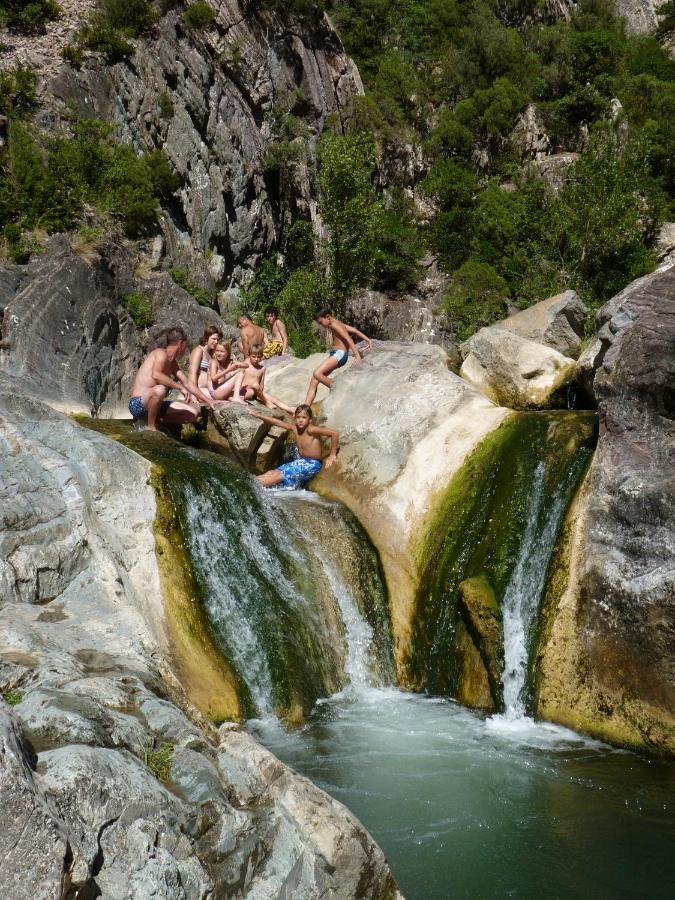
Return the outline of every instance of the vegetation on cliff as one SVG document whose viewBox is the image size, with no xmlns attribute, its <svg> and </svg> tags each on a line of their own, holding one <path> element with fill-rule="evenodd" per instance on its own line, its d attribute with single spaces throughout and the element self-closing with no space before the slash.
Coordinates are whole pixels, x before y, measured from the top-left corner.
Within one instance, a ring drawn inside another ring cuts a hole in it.
<svg viewBox="0 0 675 900">
<path fill-rule="evenodd" d="M 461 291 L 454 287 L 447 306 L 451 319 L 464 334 L 475 325 L 503 315 L 507 298 L 524 307 L 563 286 L 573 286 L 593 308 L 653 265 L 649 247 L 661 218 L 673 214 L 675 141 L 675 65 L 654 37 L 628 35 L 608 0 L 581 0 L 568 22 L 548 17 L 542 4 L 525 0 L 511 3 L 422 0 L 339 0 L 335 9 L 336 24 L 365 81 L 368 93 L 353 112 L 357 128 L 370 121 L 384 156 L 420 149 L 428 167 L 423 180 L 409 179 L 403 186 L 431 201 L 434 208 L 423 230 L 429 245 L 452 274 L 458 272 Z M 527 160 L 512 132 L 529 104 L 534 104 L 546 153 L 581 152 L 558 196 Z"/>
</svg>

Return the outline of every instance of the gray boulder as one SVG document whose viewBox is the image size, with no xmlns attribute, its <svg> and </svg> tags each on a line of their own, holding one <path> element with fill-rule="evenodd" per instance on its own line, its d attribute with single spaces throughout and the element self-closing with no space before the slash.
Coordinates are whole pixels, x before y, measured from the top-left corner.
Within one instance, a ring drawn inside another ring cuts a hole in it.
<svg viewBox="0 0 675 900">
<path fill-rule="evenodd" d="M 70 847 L 66 829 L 52 805 L 47 801 L 33 772 L 34 758 L 24 742 L 19 726 L 4 702 L 0 701 L 0 806 L 3 811 L 2 827 L 0 831 L 0 879 L 5 895 L 13 900 L 49 900 L 63 895 L 67 887 Z"/>
<path fill-rule="evenodd" d="M 499 322 L 497 327 L 532 341 L 543 344 L 568 357 L 578 358 L 588 316 L 588 310 L 576 292 L 571 289 L 559 294 L 548 298 Z"/>
<path fill-rule="evenodd" d="M 500 323 L 495 326 L 481 329 L 459 347 L 465 359 L 459 374 L 494 402 L 515 409 L 547 408 L 556 392 L 572 379 L 575 372 L 575 361 L 563 355 L 556 350 L 502 328 Z"/>
<path fill-rule="evenodd" d="M 639 278 L 606 304 L 597 315 L 598 343 L 581 358 L 600 413 L 600 432 L 597 450 L 581 497 L 568 519 L 567 537 L 559 551 L 559 574 L 551 580 L 548 599 L 550 634 L 540 654 L 539 713 L 546 717 L 621 743 L 664 752 L 675 753 L 675 597 L 673 593 L 672 561 L 675 556 L 675 461 L 673 428 L 675 369 L 674 339 L 675 335 L 675 268 Z"/>
<path fill-rule="evenodd" d="M 458 351 L 455 341 L 443 326 L 442 322 L 421 296 L 403 295 L 391 295 L 371 290 L 362 290 L 348 298 L 346 311 L 348 320 L 370 337 L 379 340 L 410 341 L 422 343 L 436 344 L 445 349 L 453 362 L 458 362 Z"/>
<path fill-rule="evenodd" d="M 59 236 L 49 239 L 44 253 L 34 256 L 26 266 L 5 266 L 0 279 L 0 306 L 3 310 L 0 368 L 13 376 L 17 382 L 56 407 L 68 411 L 93 414 L 99 411 L 110 416 L 117 414 L 126 404 L 134 374 L 141 357 L 137 333 L 129 314 L 117 298 L 116 280 L 97 257 L 91 263 L 73 251 L 67 239 Z"/>
<path fill-rule="evenodd" d="M 255 410 L 273 418 L 283 418 L 284 413 L 279 410 L 268 409 L 257 403 L 244 405 L 228 402 L 218 406 L 209 415 L 207 436 L 213 449 L 223 451 L 233 456 L 244 465 L 259 471 L 265 471 L 278 463 L 288 433 L 286 429 L 271 426 L 254 417 L 250 413 Z"/>
</svg>

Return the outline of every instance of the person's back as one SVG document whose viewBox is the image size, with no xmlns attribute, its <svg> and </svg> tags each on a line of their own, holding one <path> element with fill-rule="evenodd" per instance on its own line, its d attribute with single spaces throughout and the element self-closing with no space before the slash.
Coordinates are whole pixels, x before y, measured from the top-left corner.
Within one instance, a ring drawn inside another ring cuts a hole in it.
<svg viewBox="0 0 675 900">
<path fill-rule="evenodd" d="M 244 357 L 248 356 L 250 351 L 250 347 L 254 345 L 264 345 L 265 339 L 265 335 L 263 329 L 252 322 L 249 316 L 245 315 L 241 315 L 238 319 L 237 326 L 240 330 L 240 334 L 238 344 L 240 351 Z"/>
</svg>

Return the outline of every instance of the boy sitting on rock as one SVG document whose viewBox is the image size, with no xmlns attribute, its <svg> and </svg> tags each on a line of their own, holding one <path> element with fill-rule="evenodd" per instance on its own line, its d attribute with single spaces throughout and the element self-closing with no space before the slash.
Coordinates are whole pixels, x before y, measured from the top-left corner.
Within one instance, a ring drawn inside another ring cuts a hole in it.
<svg viewBox="0 0 675 900">
<path fill-rule="evenodd" d="M 301 404 L 295 410 L 293 424 L 252 411 L 251 415 L 271 425 L 282 427 L 294 433 L 296 437 L 296 445 L 295 458 L 266 473 L 257 476 L 257 480 L 265 487 L 277 485 L 291 489 L 305 488 L 309 482 L 322 469 L 322 450 L 321 437 L 331 437 L 331 450 L 325 461 L 325 467 L 330 468 L 335 461 L 338 450 L 339 434 L 337 430 L 312 425 L 312 410 L 307 404 Z"/>
<path fill-rule="evenodd" d="M 242 404 L 248 401 L 256 399 L 265 406 L 269 408 L 280 408 L 291 415 L 295 409 L 277 398 L 265 393 L 264 389 L 265 377 L 265 369 L 262 364 L 263 360 L 263 348 L 259 345 L 252 345 L 246 360 L 246 366 L 235 377 L 231 399 L 235 402 Z"/>
</svg>

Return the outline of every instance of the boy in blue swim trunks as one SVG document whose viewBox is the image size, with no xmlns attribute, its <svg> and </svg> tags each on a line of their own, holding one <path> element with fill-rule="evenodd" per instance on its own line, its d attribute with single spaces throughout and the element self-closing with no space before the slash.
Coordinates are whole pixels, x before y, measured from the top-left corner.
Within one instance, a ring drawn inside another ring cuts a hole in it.
<svg viewBox="0 0 675 900">
<path fill-rule="evenodd" d="M 353 351 L 355 358 L 355 364 L 360 364 L 362 357 L 351 336 L 353 334 L 366 343 L 367 348 L 371 349 L 372 341 L 357 329 L 334 318 L 329 307 L 323 307 L 316 312 L 314 318 L 323 327 L 331 331 L 333 338 L 333 346 L 326 360 L 314 370 L 306 398 L 306 404 L 311 406 L 315 398 L 319 383 L 323 384 L 330 388 L 333 382 L 328 378 L 328 374 L 345 365 L 348 359 L 349 351 Z"/>
<path fill-rule="evenodd" d="M 312 425 L 312 409 L 306 403 L 295 408 L 293 424 L 252 411 L 251 415 L 271 425 L 285 428 L 296 435 L 296 449 L 295 458 L 257 477 L 258 481 L 265 487 L 278 486 L 297 489 L 306 487 L 308 483 L 322 468 L 322 452 L 321 437 L 331 437 L 331 450 L 324 463 L 326 468 L 330 468 L 335 461 L 338 450 L 339 434 L 336 430 Z"/>
</svg>

